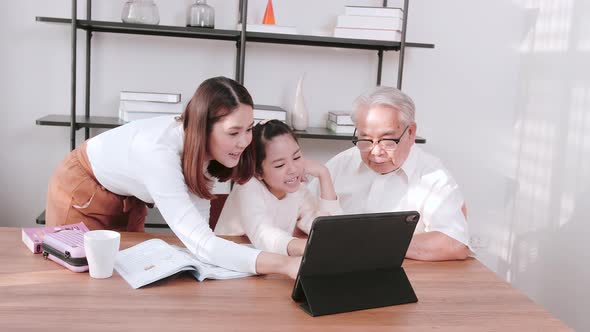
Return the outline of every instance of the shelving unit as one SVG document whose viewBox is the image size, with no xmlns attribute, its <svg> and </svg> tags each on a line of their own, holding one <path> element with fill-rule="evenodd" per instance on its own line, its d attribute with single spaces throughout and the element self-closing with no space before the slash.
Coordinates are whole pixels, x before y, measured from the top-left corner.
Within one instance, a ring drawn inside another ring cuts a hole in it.
<svg viewBox="0 0 590 332">
<path fill-rule="evenodd" d="M 211 29 L 189 27 L 139 24 L 133 24 L 91 20 L 91 12 L 92 0 L 87 0 L 87 20 L 77 20 L 77 0 L 72 0 L 72 18 L 36 17 L 36 21 L 41 22 L 70 25 L 72 32 L 72 66 L 71 77 L 72 83 L 71 106 L 70 115 L 51 114 L 35 120 L 37 125 L 59 126 L 70 127 L 70 149 L 74 149 L 76 145 L 75 131 L 85 127 L 85 139 L 89 138 L 89 128 L 102 128 L 111 129 L 125 123 L 117 117 L 102 117 L 90 116 L 90 72 L 91 50 L 90 40 L 93 32 L 110 33 L 116 33 L 217 40 L 224 41 L 232 41 L 236 43 L 236 80 L 243 82 L 245 66 L 245 47 L 246 42 L 278 44 L 369 50 L 377 51 L 378 59 L 377 84 L 381 83 L 382 71 L 383 51 L 400 51 L 400 59 L 398 69 L 398 88 L 402 88 L 403 56 L 406 47 L 421 48 L 434 48 L 433 44 L 405 42 L 405 30 L 409 0 L 405 0 L 402 37 L 400 42 L 351 39 L 320 36 L 296 35 L 254 32 L 245 32 L 246 24 L 242 25 L 243 31 L 235 30 Z M 76 36 L 77 30 L 86 31 L 86 77 L 85 88 L 86 107 L 84 116 L 77 115 L 75 104 L 76 76 L 77 67 L 76 60 Z M 334 133 L 324 128 L 318 127 L 302 131 L 297 131 L 297 135 L 302 138 L 348 140 L 350 135 Z M 242 0 L 241 5 L 241 13 L 242 21 L 246 22 L 247 0 Z M 416 143 L 426 143 L 424 138 L 418 137 Z"/>
<path fill-rule="evenodd" d="M 401 89 L 402 85 L 405 51 L 406 47 L 419 48 L 434 48 L 433 44 L 406 42 L 406 34 L 409 0 L 404 0 L 402 36 L 400 42 L 340 38 L 321 36 L 278 34 L 274 33 L 246 32 L 248 0 L 240 0 L 240 23 L 242 23 L 242 30 L 209 29 L 192 27 L 138 24 L 91 20 L 92 0 L 86 0 L 86 19 L 77 19 L 77 0 L 72 0 L 71 18 L 43 17 L 36 17 L 36 21 L 45 23 L 69 25 L 71 32 L 71 63 L 70 110 L 69 114 L 53 114 L 45 116 L 36 120 L 36 125 L 70 127 L 70 150 L 76 148 L 76 131 L 84 127 L 86 140 L 90 135 L 89 128 L 103 128 L 108 129 L 117 127 L 126 123 L 117 117 L 90 116 L 90 87 L 91 39 L 93 33 L 115 33 L 216 40 L 236 42 L 236 57 L 235 78 L 239 83 L 244 83 L 244 78 L 246 51 L 246 43 L 259 43 L 308 46 L 377 51 L 378 65 L 376 81 L 377 86 L 381 83 L 382 75 L 383 54 L 387 51 L 399 52 L 399 58 L 397 76 L 397 87 Z M 78 115 L 76 108 L 77 39 L 78 29 L 86 32 L 85 52 L 85 108 L 84 115 Z M 321 127 L 312 128 L 302 131 L 296 131 L 297 137 L 312 139 L 349 140 L 353 137 L 348 134 L 338 134 Z M 416 143 L 426 143 L 426 139 L 417 136 Z M 387 6 L 387 1 L 383 0 L 383 7 Z M 41 216 L 36 220 L 40 221 Z"/>
</svg>

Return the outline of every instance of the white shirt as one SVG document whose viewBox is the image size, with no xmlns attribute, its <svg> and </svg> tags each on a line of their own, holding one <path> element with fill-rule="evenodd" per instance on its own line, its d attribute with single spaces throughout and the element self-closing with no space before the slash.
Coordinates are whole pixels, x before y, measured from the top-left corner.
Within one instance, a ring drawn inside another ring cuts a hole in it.
<svg viewBox="0 0 590 332">
<path fill-rule="evenodd" d="M 138 120 L 105 132 L 90 139 L 87 144 L 87 154 L 95 176 L 100 184 L 113 193 L 125 196 L 134 196 L 147 203 L 155 203 L 171 229 L 190 251 L 205 262 L 237 271 L 255 273 L 256 258 L 261 251 L 233 243 L 215 236 L 208 223 L 210 202 L 191 193 L 187 186 L 182 172 L 181 157 L 183 149 L 184 133 L 182 123 L 177 121 L 174 116 L 163 116 L 144 120 Z"/>
<path fill-rule="evenodd" d="M 414 145 L 402 167 L 396 171 L 386 174 L 380 174 L 370 169 L 362 160 L 359 149 L 354 147 L 340 153 L 331 159 L 326 165 L 333 177 L 335 189 L 344 212 L 349 214 L 406 211 L 414 210 L 419 212 L 421 217 L 414 233 L 438 231 L 466 245 L 469 239 L 467 222 L 461 210 L 464 200 L 456 182 L 438 159 Z M 310 190 L 316 191 L 319 184 L 315 180 L 310 183 Z"/>
<path fill-rule="evenodd" d="M 312 194 L 303 184 L 296 193 L 288 193 L 284 198 L 279 199 L 268 190 L 264 183 L 254 177 L 244 185 L 235 185 L 225 203 L 218 222 L 215 228 L 215 234 L 224 235 L 240 236 L 246 234 L 255 247 L 267 251 L 287 255 L 288 243 L 295 238 L 292 235 L 296 226 L 308 235 L 313 221 L 317 216 L 324 215 L 341 214 L 341 209 L 338 200 L 324 200 Z"/>
</svg>

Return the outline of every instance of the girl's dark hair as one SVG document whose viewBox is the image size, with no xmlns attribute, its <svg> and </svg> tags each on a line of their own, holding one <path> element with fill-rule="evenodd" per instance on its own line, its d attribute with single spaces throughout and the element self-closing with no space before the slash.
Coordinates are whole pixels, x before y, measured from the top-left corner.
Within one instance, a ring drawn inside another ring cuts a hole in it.
<svg viewBox="0 0 590 332">
<path fill-rule="evenodd" d="M 278 120 L 270 120 L 268 121 L 262 121 L 253 128 L 252 143 L 255 153 L 255 174 L 260 175 L 262 174 L 262 163 L 266 157 L 266 149 L 265 151 L 266 144 L 274 138 L 285 134 L 289 135 L 298 143 L 297 138 L 292 130 L 284 123 Z"/>
<path fill-rule="evenodd" d="M 208 79 L 201 83 L 190 100 L 185 110 L 179 119 L 183 123 L 184 133 L 184 144 L 182 158 L 182 168 L 186 184 L 191 192 L 204 199 L 211 199 L 215 197 L 211 192 L 213 181 L 204 174 L 204 167 L 209 147 L 208 142 L 214 124 L 233 112 L 242 104 L 253 107 L 253 101 L 251 96 L 244 86 L 234 80 L 221 76 Z M 246 183 L 254 174 L 254 153 L 251 143 L 242 153 L 238 165 L 233 168 L 227 168 L 215 160 L 211 160 L 207 169 L 210 175 L 222 181 L 232 180 L 240 184 Z"/>
</svg>

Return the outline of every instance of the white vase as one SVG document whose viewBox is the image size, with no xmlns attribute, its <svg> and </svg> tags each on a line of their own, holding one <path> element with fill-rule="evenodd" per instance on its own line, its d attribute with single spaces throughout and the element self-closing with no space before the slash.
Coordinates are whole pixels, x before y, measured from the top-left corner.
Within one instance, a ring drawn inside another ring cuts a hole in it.
<svg viewBox="0 0 590 332">
<path fill-rule="evenodd" d="M 292 111 L 292 125 L 295 130 L 303 130 L 307 129 L 308 125 L 308 113 L 307 109 L 303 95 L 302 87 L 305 74 L 303 74 L 299 80 L 297 86 L 294 107 Z"/>
</svg>

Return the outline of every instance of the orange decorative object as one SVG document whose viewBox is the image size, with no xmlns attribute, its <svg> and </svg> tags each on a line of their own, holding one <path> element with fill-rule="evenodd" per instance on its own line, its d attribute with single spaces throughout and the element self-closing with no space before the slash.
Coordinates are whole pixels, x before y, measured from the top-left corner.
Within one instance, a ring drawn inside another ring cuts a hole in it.
<svg viewBox="0 0 590 332">
<path fill-rule="evenodd" d="M 263 17 L 262 24 L 275 24 L 274 12 L 272 2 L 272 0 L 268 0 L 268 1 L 265 12 Z"/>
</svg>

